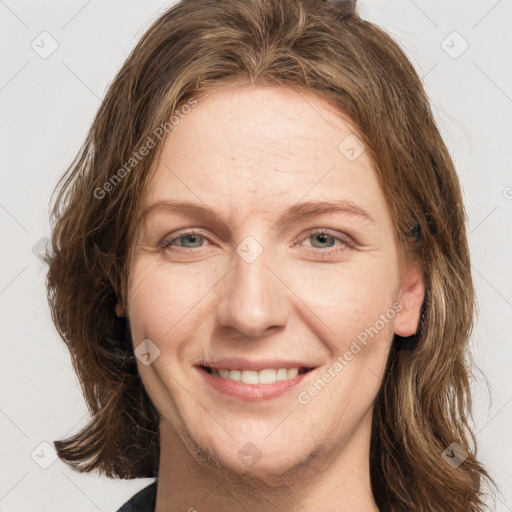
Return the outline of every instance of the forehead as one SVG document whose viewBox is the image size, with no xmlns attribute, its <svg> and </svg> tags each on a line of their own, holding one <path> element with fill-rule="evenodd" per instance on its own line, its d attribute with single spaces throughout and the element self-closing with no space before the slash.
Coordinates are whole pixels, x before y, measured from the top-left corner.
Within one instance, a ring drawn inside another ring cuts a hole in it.
<svg viewBox="0 0 512 512">
<path fill-rule="evenodd" d="M 284 205 L 305 201 L 353 200 L 375 217 L 382 215 L 385 205 L 370 158 L 356 130 L 348 119 L 323 100 L 311 94 L 278 87 L 237 86 L 210 92 L 187 114 L 183 116 L 166 139 L 144 202 L 145 209 L 152 204 L 167 200 L 194 201 L 226 210 L 230 216 L 237 219 L 257 213 L 271 217 L 274 213 L 281 212 Z"/>
</svg>

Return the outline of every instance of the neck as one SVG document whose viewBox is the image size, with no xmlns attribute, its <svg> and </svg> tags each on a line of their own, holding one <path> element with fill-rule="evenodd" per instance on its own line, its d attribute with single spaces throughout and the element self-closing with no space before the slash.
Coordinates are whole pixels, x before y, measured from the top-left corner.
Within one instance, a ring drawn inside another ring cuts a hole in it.
<svg viewBox="0 0 512 512">
<path fill-rule="evenodd" d="M 160 456 L 157 495 L 155 512 L 224 512 L 228 510 L 235 512 L 258 512 L 297 511 L 378 512 L 371 490 L 369 467 L 369 452 L 372 410 L 353 431 L 351 436 L 338 446 L 321 447 L 284 474 L 270 475 L 266 478 L 257 478 L 228 471 L 213 456 L 197 447 L 197 453 L 189 448 L 193 442 L 189 439 L 185 443 L 167 421 L 162 420 L 160 426 Z"/>
</svg>

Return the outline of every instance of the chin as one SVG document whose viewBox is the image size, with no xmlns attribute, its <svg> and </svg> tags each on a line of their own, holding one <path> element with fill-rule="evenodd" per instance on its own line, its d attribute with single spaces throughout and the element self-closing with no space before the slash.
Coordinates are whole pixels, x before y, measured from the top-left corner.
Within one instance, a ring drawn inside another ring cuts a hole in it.
<svg viewBox="0 0 512 512">
<path fill-rule="evenodd" d="M 208 461 L 205 461 L 203 455 L 201 462 L 221 468 L 234 474 L 261 481 L 270 486 L 281 484 L 275 477 L 282 477 L 310 461 L 312 457 L 311 453 L 306 451 L 305 443 L 301 441 L 296 437 L 287 436 L 287 440 L 277 435 L 271 440 L 272 433 L 269 438 L 251 439 L 250 435 L 242 438 L 231 438 L 227 439 L 223 436 L 205 439 L 203 444 L 204 450 L 208 452 Z M 301 452 L 297 451 L 298 446 L 302 448 Z"/>
</svg>

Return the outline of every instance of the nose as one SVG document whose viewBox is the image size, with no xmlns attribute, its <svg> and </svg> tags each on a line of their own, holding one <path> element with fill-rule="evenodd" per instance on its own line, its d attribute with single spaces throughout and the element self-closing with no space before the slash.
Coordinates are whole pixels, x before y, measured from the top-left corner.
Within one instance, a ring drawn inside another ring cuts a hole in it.
<svg viewBox="0 0 512 512">
<path fill-rule="evenodd" d="M 231 327 L 235 329 L 242 335 L 249 337 L 261 337 L 267 335 L 286 324 L 290 305 L 287 295 L 290 291 L 279 274 L 279 266 L 276 259 L 271 257 L 270 250 L 263 249 L 261 253 L 254 261 L 237 253 L 235 257 L 234 266 L 225 278 L 220 291 L 221 295 L 217 311 L 219 324 L 224 327 Z"/>
</svg>

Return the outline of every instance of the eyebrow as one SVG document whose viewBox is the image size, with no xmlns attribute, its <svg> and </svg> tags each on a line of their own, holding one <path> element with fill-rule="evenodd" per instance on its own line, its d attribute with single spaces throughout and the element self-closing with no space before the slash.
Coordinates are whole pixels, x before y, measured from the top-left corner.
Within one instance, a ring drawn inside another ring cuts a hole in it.
<svg viewBox="0 0 512 512">
<path fill-rule="evenodd" d="M 352 201 L 344 200 L 332 200 L 330 201 L 315 201 L 299 202 L 293 205 L 282 212 L 274 224 L 284 229 L 307 218 L 329 213 L 344 213 L 376 225 L 376 219 L 366 210 Z M 153 203 L 142 212 L 141 220 L 151 212 L 164 209 L 163 210 L 201 219 L 207 220 L 213 217 L 217 218 L 224 228 L 228 229 L 227 224 L 222 219 L 222 215 L 218 212 L 208 207 L 201 203 L 196 202 L 173 200 L 160 200 Z"/>
</svg>

